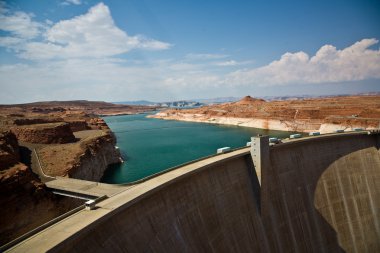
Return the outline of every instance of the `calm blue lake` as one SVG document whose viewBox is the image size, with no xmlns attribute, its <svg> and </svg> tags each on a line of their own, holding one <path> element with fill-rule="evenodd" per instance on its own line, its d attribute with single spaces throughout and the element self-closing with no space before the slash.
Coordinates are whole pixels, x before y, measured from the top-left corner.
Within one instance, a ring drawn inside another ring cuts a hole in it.
<svg viewBox="0 0 380 253">
<path fill-rule="evenodd" d="M 101 182 L 112 183 L 126 183 L 135 181 L 153 174 L 187 162 L 195 159 L 214 154 L 218 148 L 227 146 L 233 148 L 245 146 L 246 142 L 250 141 L 250 137 L 259 134 L 265 134 L 273 137 L 277 137 L 281 138 L 289 136 L 289 132 L 267 130 L 243 127 L 174 121 L 146 118 L 147 113 L 138 115 L 112 116 L 103 118 L 115 134 L 117 138 L 117 144 L 121 152 L 125 162 L 119 165 L 111 166 L 106 172 Z"/>
</svg>

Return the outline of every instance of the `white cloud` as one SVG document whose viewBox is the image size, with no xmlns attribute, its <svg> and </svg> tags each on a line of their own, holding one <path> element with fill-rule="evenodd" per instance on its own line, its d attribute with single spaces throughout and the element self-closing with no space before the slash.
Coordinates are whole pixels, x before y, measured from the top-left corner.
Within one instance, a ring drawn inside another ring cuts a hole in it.
<svg viewBox="0 0 380 253">
<path fill-rule="evenodd" d="M 109 59 L 69 59 L 65 60 L 52 61 L 47 64 L 43 62 L 31 65 L 23 64 L 0 66 L 0 80 L 2 91 L 0 94 L 0 99 L 1 103 L 10 103 L 22 100 L 21 102 L 41 100 L 51 100 L 74 99 L 87 98 L 89 99 L 106 100 L 108 95 L 117 96 L 119 94 L 126 97 L 129 93 L 136 94 L 139 88 L 145 89 L 149 89 L 149 86 L 156 82 L 156 77 L 153 70 L 149 68 L 128 67 L 124 67 L 120 64 Z"/>
<path fill-rule="evenodd" d="M 0 14 L 0 30 L 2 30 L 10 33 L 12 36 L 23 39 L 32 39 L 40 35 L 41 29 L 43 25 L 37 22 L 32 21 L 33 15 L 18 11 L 20 12 L 10 13 L 2 4 Z"/>
<path fill-rule="evenodd" d="M 131 36 L 116 26 L 111 16 L 109 8 L 101 2 L 90 9 L 86 14 L 78 16 L 68 20 L 64 20 L 57 23 L 46 29 L 43 34 L 45 41 L 17 41 L 17 38 L 23 38 L 32 39 L 39 35 L 40 29 L 43 25 L 32 21 L 30 15 L 23 13 L 16 13 L 12 15 L 3 15 L 3 25 L 0 18 L 0 29 L 11 32 L 14 36 L 2 37 L 0 40 L 0 45 L 13 49 L 17 49 L 19 57 L 35 60 L 78 58 L 85 57 L 107 57 L 125 53 L 133 49 L 156 50 L 168 49 L 171 45 L 167 43 L 147 38 L 141 35 Z"/>
<path fill-rule="evenodd" d="M 73 4 L 74 5 L 78 5 L 82 4 L 81 0 L 66 0 L 62 2 L 62 5 L 69 5 Z"/>
<path fill-rule="evenodd" d="M 222 67 L 226 67 L 239 66 L 246 65 L 254 63 L 254 61 L 253 60 L 243 61 L 227 60 L 228 61 L 215 62 L 214 65 Z"/>
<path fill-rule="evenodd" d="M 273 85 L 301 84 L 324 83 L 329 83 L 364 80 L 373 78 L 376 79 L 380 78 L 380 49 L 369 49 L 379 42 L 375 39 L 364 39 L 342 50 L 337 50 L 334 46 L 326 45 L 320 48 L 315 56 L 309 57 L 309 55 L 303 52 L 291 53 L 286 53 L 278 60 L 274 61 L 267 65 L 262 67 L 252 69 L 236 71 L 228 75 L 225 80 L 226 84 L 239 85 L 258 85 L 262 86 Z"/>
<path fill-rule="evenodd" d="M 229 57 L 229 55 L 221 54 L 201 54 L 191 53 L 186 55 L 186 58 L 190 60 L 212 60 L 221 59 Z"/>
<path fill-rule="evenodd" d="M 32 64 L 0 65 L 0 82 L 1 86 L 0 103 L 13 103 L 43 100 L 59 100 L 82 99 L 115 101 L 130 100 L 142 98 L 160 101 L 170 100 L 174 98 L 183 98 L 184 94 L 191 97 L 209 93 L 209 89 L 216 89 L 220 84 L 220 77 L 208 71 L 197 65 L 179 64 L 175 61 L 154 61 L 149 65 L 126 65 L 124 61 L 118 59 L 106 58 L 78 59 L 69 59 L 44 62 L 39 62 Z"/>
<path fill-rule="evenodd" d="M 0 37 L 0 46 L 15 50 L 17 51 L 20 45 L 25 42 L 25 39 L 20 38 L 16 37 L 8 36 L 2 36 L 4 37 Z"/>
<path fill-rule="evenodd" d="M 215 63 L 215 65 L 220 66 L 234 66 L 238 65 L 238 61 L 237 63 L 235 60 L 231 60 L 227 61 L 219 62 Z"/>
<path fill-rule="evenodd" d="M 32 64 L 0 65 L 0 82 L 1 86 L 0 103 L 10 103 L 34 101 L 40 100 L 85 99 L 116 101 L 140 99 L 147 99 L 161 101 L 176 99 L 215 96 L 222 96 L 235 93 L 241 95 L 248 92 L 254 93 L 258 86 L 297 84 L 306 84 L 363 80 L 370 78 L 380 78 L 380 59 L 379 50 L 368 49 L 378 41 L 371 39 L 360 41 L 344 49 L 339 50 L 332 46 L 323 46 L 312 58 L 302 52 L 284 54 L 280 59 L 262 67 L 251 69 L 244 69 L 229 73 L 224 66 L 217 69 L 211 65 L 191 63 L 184 61 L 171 59 L 142 62 L 137 64 L 121 59 L 108 57 L 102 58 L 78 58 L 62 59 L 47 62 L 43 61 Z M 47 50 L 54 53 L 54 48 Z"/>
</svg>

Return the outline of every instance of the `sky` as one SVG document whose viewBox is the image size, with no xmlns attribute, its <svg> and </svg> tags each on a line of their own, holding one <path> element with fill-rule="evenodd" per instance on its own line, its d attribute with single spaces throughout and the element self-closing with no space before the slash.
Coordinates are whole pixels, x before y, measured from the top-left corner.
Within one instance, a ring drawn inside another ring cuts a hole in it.
<svg viewBox="0 0 380 253">
<path fill-rule="evenodd" d="M 13 0 L 0 1 L 0 104 L 24 103 L 38 101 L 66 100 L 133 101 L 138 100 L 169 101 L 219 97 L 309 95 L 326 95 L 380 92 L 380 0 L 295 0 L 291 1 L 257 0 L 244 1 L 200 0 L 120 0 L 106 1 L 78 0 Z"/>
</svg>

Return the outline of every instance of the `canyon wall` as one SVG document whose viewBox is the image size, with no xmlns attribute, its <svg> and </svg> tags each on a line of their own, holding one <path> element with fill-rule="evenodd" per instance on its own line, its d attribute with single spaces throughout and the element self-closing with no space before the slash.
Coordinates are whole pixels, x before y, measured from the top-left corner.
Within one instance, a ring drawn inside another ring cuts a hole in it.
<svg viewBox="0 0 380 253">
<path fill-rule="evenodd" d="M 89 126 L 85 120 L 75 118 L 65 122 L 54 122 L 62 119 L 40 117 L 26 118 L 16 115 L 18 119 L 2 121 L 10 126 L 5 128 L 10 130 L 0 132 L 0 205 L 7 208 L 0 209 L 0 245 L 4 244 L 29 231 L 82 204 L 83 200 L 57 196 L 50 192 L 41 181 L 47 180 L 42 171 L 46 174 L 44 168 L 54 167 L 56 175 L 65 176 L 94 181 L 99 181 L 109 164 L 120 162 L 120 156 L 119 151 L 115 149 L 116 139 L 103 120 L 98 120 Z M 49 151 L 45 157 L 37 157 L 41 160 L 38 162 L 34 150 L 41 149 Z M 92 127 L 96 129 L 100 128 L 103 130 L 88 130 Z M 40 164 L 45 165 L 40 168 Z"/>
<path fill-rule="evenodd" d="M 119 105 L 101 102 L 75 101 L 68 101 L 64 102 L 48 102 L 14 105 L 0 105 L 0 206 L 4 207 L 0 209 L 0 241 L 1 245 L 62 214 L 83 203 L 83 201 L 54 195 L 47 189 L 43 182 L 53 179 L 44 175 L 49 174 L 53 176 L 68 176 L 86 180 L 99 181 L 109 164 L 121 162 L 120 153 L 115 147 L 116 140 L 104 120 L 95 115 L 100 114 L 131 114 L 155 109 L 151 107 Z M 38 156 L 39 150 L 43 154 Z"/>
<path fill-rule="evenodd" d="M 8 131 L 3 131 L 5 132 L 0 132 L 0 170 L 4 170 L 10 167 L 19 162 L 20 158 L 19 151 L 19 147 L 18 142 L 16 137 L 12 132 Z"/>
<path fill-rule="evenodd" d="M 25 153 L 25 147 L 20 147 L 15 135 L 11 131 L 0 132 L 0 207 L 0 240 L 0 245 L 4 244 L 9 241 L 54 218 L 68 211 L 81 203 L 76 200 L 58 197 L 48 191 L 45 186 L 26 164 L 30 154 Z"/>
<path fill-rule="evenodd" d="M 2 208 L 0 208 L 0 245 L 4 244 L 55 218 L 82 204 L 84 200 L 81 200 L 54 195 L 34 176 L 28 167 L 25 166 L 20 168 L 16 171 L 12 170 L 12 174 L 6 179 L 0 177 L 0 204 Z"/>
<path fill-rule="evenodd" d="M 116 141 L 114 135 L 110 132 L 107 134 L 97 138 L 90 142 L 87 142 L 81 145 L 85 151 L 79 156 L 71 169 L 68 174 L 69 177 L 73 178 L 86 180 L 99 182 L 105 171 L 110 164 L 121 163 L 121 156 L 119 150 L 115 149 Z"/>
</svg>

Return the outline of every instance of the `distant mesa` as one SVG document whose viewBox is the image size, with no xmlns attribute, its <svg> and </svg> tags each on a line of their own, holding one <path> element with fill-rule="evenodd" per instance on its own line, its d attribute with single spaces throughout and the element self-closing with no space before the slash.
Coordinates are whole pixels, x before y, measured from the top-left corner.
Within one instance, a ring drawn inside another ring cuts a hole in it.
<svg viewBox="0 0 380 253">
<path fill-rule="evenodd" d="M 263 99 L 254 98 L 248 95 L 248 96 L 243 97 L 242 99 L 237 102 L 235 103 L 237 104 L 241 104 L 239 105 L 245 104 L 260 103 L 267 102 Z"/>
</svg>

